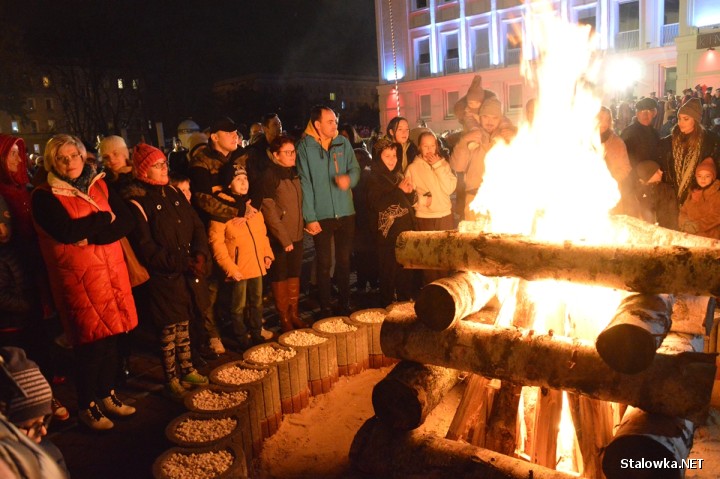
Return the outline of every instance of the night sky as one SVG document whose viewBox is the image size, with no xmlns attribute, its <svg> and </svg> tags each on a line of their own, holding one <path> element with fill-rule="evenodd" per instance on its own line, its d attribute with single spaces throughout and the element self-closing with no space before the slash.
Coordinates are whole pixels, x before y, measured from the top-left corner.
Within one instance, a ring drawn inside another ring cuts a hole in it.
<svg viewBox="0 0 720 479">
<path fill-rule="evenodd" d="M 98 60 L 123 61 L 143 67 L 173 64 L 166 71 L 171 75 L 190 69 L 202 72 L 205 79 L 215 80 L 249 72 L 269 72 L 278 73 L 294 71 L 359 74 L 377 76 L 377 57 L 373 0 L 273 0 L 251 1 L 244 0 L 170 1 L 139 0 L 119 1 L 64 1 L 0 1 L 3 23 L 11 19 L 25 34 L 24 41 L 29 53 L 49 57 L 88 57 Z"/>
<path fill-rule="evenodd" d="M 45 71 L 41 65 L 84 65 L 103 72 L 104 77 L 139 78 L 144 87 L 143 109 L 145 118 L 172 125 L 190 116 L 203 124 L 220 115 L 230 115 L 242 121 L 257 121 L 257 111 L 251 112 L 247 105 L 221 103 L 211 93 L 213 82 L 249 73 L 330 73 L 378 77 L 374 0 L 207 0 L 202 2 L 187 0 L 133 0 L 119 1 L 97 0 L 0 0 L 0 58 L 28 58 L 37 72 Z M 279 109 L 278 101 L 267 98 L 256 110 Z"/>
</svg>

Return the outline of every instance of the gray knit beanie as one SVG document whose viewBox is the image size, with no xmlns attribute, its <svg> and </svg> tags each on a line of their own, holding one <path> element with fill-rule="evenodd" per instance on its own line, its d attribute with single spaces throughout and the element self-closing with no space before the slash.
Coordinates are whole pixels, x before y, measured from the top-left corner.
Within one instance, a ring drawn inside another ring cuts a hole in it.
<svg viewBox="0 0 720 479">
<path fill-rule="evenodd" d="M 678 111 L 678 115 L 685 115 L 689 116 L 695 120 L 696 125 L 700 125 L 702 117 L 702 105 L 700 99 L 696 98 L 690 98 L 686 103 L 682 105 Z"/>
<path fill-rule="evenodd" d="M 9 399 L 6 405 L 6 414 L 11 423 L 20 424 L 31 419 L 51 414 L 52 389 L 41 373 L 36 363 L 27 358 L 24 349 L 9 346 L 0 348 L 0 354 L 4 360 L 4 367 L 22 391 L 22 394 L 16 394 Z"/>
</svg>

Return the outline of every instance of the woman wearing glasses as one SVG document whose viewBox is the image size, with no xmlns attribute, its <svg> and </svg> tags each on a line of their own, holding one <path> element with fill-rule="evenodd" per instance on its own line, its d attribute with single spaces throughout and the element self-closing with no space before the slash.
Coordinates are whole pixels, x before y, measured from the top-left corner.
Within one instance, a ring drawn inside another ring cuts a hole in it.
<svg viewBox="0 0 720 479">
<path fill-rule="evenodd" d="M 275 261 L 269 271 L 269 275 L 282 329 L 286 331 L 308 327 L 300 318 L 298 309 L 300 276 L 303 251 L 302 191 L 296 167 L 296 154 L 294 142 L 290 137 L 282 135 L 272 140 L 267 153 L 271 162 L 261 181 L 262 203 L 261 208 L 267 227 Z"/>
<path fill-rule="evenodd" d="M 160 337 L 167 392 L 171 399 L 181 400 L 185 392 L 185 388 L 208 383 L 207 378 L 196 371 L 191 358 L 189 325 L 192 310 L 191 295 L 188 285 L 190 271 L 196 277 L 206 277 L 206 261 L 209 256 L 208 242 L 203 224 L 182 192 L 169 185 L 168 162 L 162 151 L 149 145 L 141 143 L 134 148 L 132 157 L 135 177 L 134 183 L 123 194 L 130 202 L 136 221 L 136 226 L 129 237 L 138 258 L 148 270 L 150 277 L 146 289 L 148 314 L 161 332 Z"/>
<path fill-rule="evenodd" d="M 117 416 L 128 416 L 135 412 L 134 408 L 123 404 L 114 393 L 114 382 L 117 360 L 117 336 L 137 326 L 137 315 L 125 261 L 119 240 L 133 228 L 133 218 L 121 198 L 108 189 L 102 173 L 97 174 L 93 166 L 85 163 L 86 149 L 79 139 L 70 135 L 60 134 L 50 139 L 45 147 L 44 166 L 48 173 L 47 181 L 34 191 L 32 197 L 32 212 L 42 253 L 48 270 L 53 296 L 67 338 L 74 348 L 76 384 L 80 421 L 94 430 L 109 430 L 115 425 L 102 412 Z"/>
</svg>

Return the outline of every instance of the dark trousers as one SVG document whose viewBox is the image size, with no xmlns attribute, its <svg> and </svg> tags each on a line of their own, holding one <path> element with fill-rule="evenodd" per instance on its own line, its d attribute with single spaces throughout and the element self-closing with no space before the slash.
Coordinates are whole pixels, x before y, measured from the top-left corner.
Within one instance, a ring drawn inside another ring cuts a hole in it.
<svg viewBox="0 0 720 479">
<path fill-rule="evenodd" d="M 322 310 L 329 310 L 331 306 L 331 282 L 330 273 L 332 262 L 331 245 L 334 238 L 335 248 L 335 278 L 338 289 L 341 308 L 348 307 L 350 299 L 350 287 L 349 283 L 350 273 L 350 258 L 352 250 L 355 227 L 355 214 L 334 219 L 319 220 L 322 231 L 313 237 L 318 268 L 317 273 L 317 281 L 320 304 Z"/>
<path fill-rule="evenodd" d="M 413 271 L 405 269 L 396 261 L 395 254 L 395 238 L 387 238 L 381 237 L 378 241 L 378 265 L 380 293 L 382 305 L 386 306 L 395 301 L 397 292 L 397 301 L 403 301 L 411 299 L 414 291 L 414 278 Z"/>
<path fill-rule="evenodd" d="M 278 282 L 287 280 L 289 278 L 299 278 L 301 273 L 303 253 L 303 239 L 293 242 L 293 250 L 287 253 L 283 246 L 277 241 L 272 238 L 270 240 L 271 246 L 275 259 L 271 267 L 268 271 L 270 282 Z"/>
<path fill-rule="evenodd" d="M 454 230 L 454 223 L 453 214 L 448 215 L 440 218 L 424 218 L 416 217 L 416 230 L 421 231 L 439 231 Z M 422 270 L 423 280 L 423 286 L 438 279 L 449 276 L 452 272 L 444 270 Z"/>
<path fill-rule="evenodd" d="M 114 384 L 117 367 L 118 336 L 114 335 L 89 343 L 73 347 L 74 354 L 76 381 L 76 389 L 78 401 L 78 406 L 80 410 L 89 408 L 90 403 L 109 396 L 110 392 L 114 388 Z"/>
</svg>

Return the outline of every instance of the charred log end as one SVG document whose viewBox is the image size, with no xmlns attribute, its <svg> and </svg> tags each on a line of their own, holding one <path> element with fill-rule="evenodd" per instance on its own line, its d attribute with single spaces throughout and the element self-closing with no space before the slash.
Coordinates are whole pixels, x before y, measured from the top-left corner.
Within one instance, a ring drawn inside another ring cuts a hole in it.
<svg viewBox="0 0 720 479">
<path fill-rule="evenodd" d="M 596 341 L 596 348 L 603 361 L 614 370 L 626 374 L 637 374 L 648 368 L 652 363 L 659 344 L 654 336 L 645 329 L 631 324 L 619 324 L 600 333 Z"/>
<path fill-rule="evenodd" d="M 398 430 L 408 431 L 418 427 L 423 422 L 422 413 L 422 406 L 416 394 L 415 390 L 400 382 L 386 378 L 376 384 L 372 393 L 372 402 L 376 417 L 384 424 Z"/>
<path fill-rule="evenodd" d="M 415 311 L 419 320 L 429 328 L 436 331 L 441 331 L 451 326 L 455 318 L 456 310 L 454 298 L 448 292 L 445 288 L 439 285 L 431 284 L 427 284 L 422 290 L 415 304 Z"/>
<path fill-rule="evenodd" d="M 356 470 L 371 474 L 381 474 L 385 476 L 390 474 L 392 470 L 392 464 L 385 461 L 378 461 L 378 451 L 383 451 L 382 454 L 391 454 L 393 449 L 393 445 L 390 441 L 391 435 L 377 433 L 385 429 L 377 418 L 370 418 L 362 425 L 356 434 L 350 447 L 349 456 L 350 462 Z"/>
<path fill-rule="evenodd" d="M 656 441 L 641 435 L 633 435 L 614 439 L 605 450 L 602 462 L 602 469 L 607 479 L 645 479 L 680 479 L 684 477 L 684 469 L 663 468 L 665 459 L 671 463 L 681 461 L 674 453 Z M 659 464 L 659 467 L 654 467 L 654 464 Z"/>
</svg>

